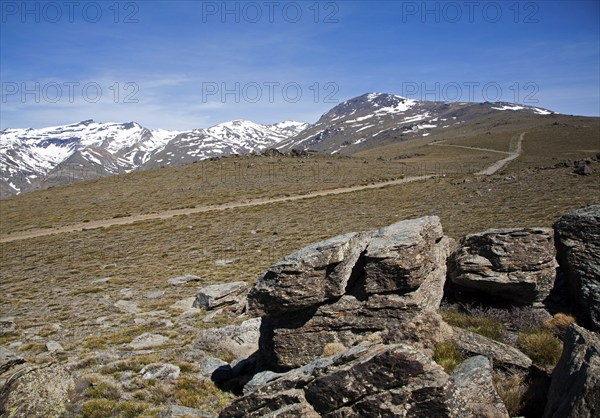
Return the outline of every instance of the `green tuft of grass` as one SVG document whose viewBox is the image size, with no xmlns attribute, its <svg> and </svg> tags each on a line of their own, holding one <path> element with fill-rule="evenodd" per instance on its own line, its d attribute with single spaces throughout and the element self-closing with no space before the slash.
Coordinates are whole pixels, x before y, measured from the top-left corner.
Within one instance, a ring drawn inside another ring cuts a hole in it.
<svg viewBox="0 0 600 418">
<path fill-rule="evenodd" d="M 206 409 L 207 407 L 214 411 L 219 411 L 229 404 L 232 399 L 231 396 L 217 388 L 213 383 L 207 380 L 201 380 L 190 377 L 182 377 L 176 383 L 174 389 L 174 396 L 180 405 L 193 408 L 201 408 Z"/>
<path fill-rule="evenodd" d="M 534 363 L 544 367 L 554 367 L 558 362 L 562 353 L 563 346 L 562 342 L 549 331 L 544 329 L 540 329 L 520 334 L 517 340 L 517 347 L 532 359 Z"/>
<path fill-rule="evenodd" d="M 486 317 L 469 315 L 457 311 L 447 310 L 442 312 L 442 316 L 445 321 L 450 324 L 470 331 L 498 341 L 501 341 L 503 335 L 506 330 L 506 326 L 501 321 Z"/>
<path fill-rule="evenodd" d="M 433 357 L 434 361 L 444 368 L 447 373 L 451 373 L 458 365 L 464 361 L 464 355 L 453 341 L 439 343 L 435 347 Z"/>
</svg>

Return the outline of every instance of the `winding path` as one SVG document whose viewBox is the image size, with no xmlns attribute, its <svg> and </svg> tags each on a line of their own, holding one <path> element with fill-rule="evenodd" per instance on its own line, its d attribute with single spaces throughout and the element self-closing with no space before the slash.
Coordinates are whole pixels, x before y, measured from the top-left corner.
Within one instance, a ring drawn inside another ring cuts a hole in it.
<svg viewBox="0 0 600 418">
<path fill-rule="evenodd" d="M 241 202 L 232 202 L 219 205 L 206 205 L 190 208 L 163 211 L 158 213 L 132 215 L 127 217 L 97 220 L 83 223 L 77 223 L 60 227 L 35 229 L 8 234 L 0 237 L 0 243 L 11 242 L 56 234 L 80 231 L 120 225 L 126 225 L 141 222 L 167 219 L 177 216 L 232 209 L 308 199 L 318 197 L 342 194 L 403 184 L 439 176 L 440 174 L 425 175 L 408 177 L 401 179 L 385 181 L 372 184 L 317 191 L 301 195 L 270 198 L 253 199 Z M 515 151 L 509 153 L 507 152 L 489 149 L 438 143 L 434 143 L 429 145 L 450 146 L 496 153 L 509 154 L 506 158 L 495 162 L 485 169 L 475 174 L 478 175 L 492 175 L 498 171 L 521 154 L 522 150 L 522 143 L 525 133 L 520 134 Z"/>
</svg>

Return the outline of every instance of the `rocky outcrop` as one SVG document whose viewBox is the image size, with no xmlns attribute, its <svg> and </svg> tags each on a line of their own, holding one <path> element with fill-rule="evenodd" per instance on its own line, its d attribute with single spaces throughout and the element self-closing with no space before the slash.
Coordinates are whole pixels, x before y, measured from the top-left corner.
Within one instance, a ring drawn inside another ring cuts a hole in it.
<svg viewBox="0 0 600 418">
<path fill-rule="evenodd" d="M 325 355 L 332 343 L 347 348 L 360 342 L 375 332 L 399 328 L 408 327 L 419 315 L 437 310 L 442 299 L 446 272 L 445 260 L 450 251 L 451 241 L 444 236 L 438 217 L 425 217 L 415 220 L 403 221 L 377 231 L 347 234 L 313 245 L 293 254 L 271 268 L 249 293 L 248 300 L 251 314 L 263 315 L 258 365 L 263 369 L 282 370 L 298 367 Z"/>
<path fill-rule="evenodd" d="M 588 331 L 576 325 L 571 325 L 565 337 L 564 344 L 564 350 L 560 360 L 554 371 L 548 395 L 548 400 L 544 414 L 544 418 L 583 417 L 592 417 L 600 415 L 600 336 L 596 333 Z"/>
<path fill-rule="evenodd" d="M 582 321 L 593 330 L 600 331 L 600 205 L 594 205 L 574 211 L 561 217 L 554 225 L 556 239 L 557 259 L 561 268 L 565 273 L 573 302 L 579 307 Z"/>
<path fill-rule="evenodd" d="M 61 417 L 66 413 L 69 396 L 75 385 L 73 377 L 67 369 L 58 364 L 51 363 L 44 365 L 25 364 L 7 369 L 3 372 L 9 375 L 0 391 L 0 417 Z"/>
<path fill-rule="evenodd" d="M 266 372 L 258 374 L 245 387 L 251 389 L 221 412 L 220 418 L 278 416 L 338 417 L 393 416 L 479 417 L 502 418 L 509 416 L 492 383 L 491 364 L 487 357 L 478 356 L 466 360 L 450 376 L 424 352 L 410 345 L 373 343 L 356 346 L 339 355 L 318 359 L 300 368 L 281 374 Z"/>
<path fill-rule="evenodd" d="M 391 345 L 374 344 L 367 346 L 359 345 L 340 355 L 317 360 L 303 367 L 281 375 L 273 375 L 270 381 L 257 387 L 255 391 L 236 400 L 219 414 L 221 418 L 234 417 L 292 416 L 325 417 L 400 416 L 410 410 L 414 414 L 419 411 L 441 416 L 450 416 L 450 379 L 443 369 L 420 351 L 403 344 Z"/>
<path fill-rule="evenodd" d="M 518 323 L 500 319 L 510 326 L 502 336 L 503 343 L 445 323 L 439 311 L 446 282 L 446 264 L 450 266 L 451 288 L 487 294 L 496 311 L 495 299 L 504 299 L 503 305 L 528 305 L 528 312 L 541 313 L 555 282 L 556 266 L 553 229 L 542 228 L 490 230 L 465 237 L 457 251 L 453 241 L 444 236 L 438 217 L 425 217 L 401 222 L 373 231 L 345 234 L 310 246 L 286 257 L 267 272 L 248 293 L 248 314 L 261 316 L 258 353 L 226 365 L 213 361 L 205 368 L 217 384 L 235 388 L 244 394 L 221 412 L 221 417 L 303 416 L 310 417 L 415 416 L 508 418 L 507 409 L 491 381 L 493 367 L 527 380 L 514 390 L 528 390 L 510 406 L 537 417 L 547 404 L 546 416 L 594 416 L 600 412 L 598 335 L 575 326 L 570 329 L 561 362 L 555 371 L 548 404 L 545 399 L 550 379 L 548 371 L 538 369 L 527 355 L 509 344 L 517 339 Z M 561 264 L 569 266 L 589 295 L 598 276 L 596 271 L 597 245 L 588 241 L 597 237 L 597 218 L 582 220 L 578 217 L 560 230 L 559 254 L 563 244 L 576 253 L 564 253 Z M 444 360 L 440 342 L 449 343 L 467 357 L 450 376 L 432 358 Z M 584 230 L 571 242 L 562 238 L 568 233 L 575 237 L 577 227 Z M 226 337 L 210 329 L 219 342 Z M 569 390 L 562 395 L 559 388 L 569 384 Z M 205 338 L 198 343 L 206 348 Z"/>
<path fill-rule="evenodd" d="M 549 295 L 554 283 L 556 263 L 552 228 L 525 228 L 523 229 L 494 229 L 466 236 L 461 242 L 460 248 L 452 257 L 450 264 L 450 278 L 453 284 L 461 288 L 485 293 L 494 297 L 500 297 L 509 303 L 517 305 L 531 304 L 542 301 Z"/>
</svg>

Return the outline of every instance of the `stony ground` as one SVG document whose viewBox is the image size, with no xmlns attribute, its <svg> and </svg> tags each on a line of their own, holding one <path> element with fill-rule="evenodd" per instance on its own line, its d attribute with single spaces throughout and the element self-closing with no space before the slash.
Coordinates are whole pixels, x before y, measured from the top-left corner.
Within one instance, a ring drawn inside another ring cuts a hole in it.
<svg viewBox="0 0 600 418">
<path fill-rule="evenodd" d="M 443 151 L 445 159 L 456 155 L 461 163 L 442 177 L 404 185 L 218 212 L 209 212 L 144 223 L 41 237 L 1 244 L 0 315 L 15 317 L 16 329 L 0 337 L 0 347 L 13 349 L 31 361 L 42 363 L 57 360 L 72 365 L 82 382 L 77 393 L 77 415 L 94 416 L 94 411 L 153 416 L 159 405 L 174 404 L 216 412 L 233 396 L 200 379 L 200 360 L 207 354 L 231 361 L 231 353 L 211 349 L 210 344 L 196 344 L 199 330 L 243 321 L 235 316 L 215 315 L 183 306 L 204 285 L 242 280 L 252 284 L 261 273 L 283 256 L 306 245 L 344 232 L 372 229 L 404 219 L 438 214 L 448 235 L 455 238 L 492 227 L 550 226 L 559 215 L 597 201 L 600 191 L 600 163 L 590 163 L 595 172 L 590 176 L 574 176 L 570 162 L 562 165 L 561 160 L 590 157 L 600 150 L 592 127 L 566 130 L 555 138 L 547 136 L 552 127 L 528 133 L 523 144 L 524 155 L 493 176 L 473 176 L 468 164 L 492 161 L 502 155 L 424 145 L 419 148 L 396 149 L 395 153 Z M 172 183 L 165 180 L 164 169 L 146 173 L 148 182 L 120 183 L 96 181 L 87 193 L 82 185 L 37 192 L 0 202 L 2 233 L 36 227 L 64 225 L 69 222 L 108 218 L 128 213 L 141 213 L 208 202 L 221 203 L 235 199 L 292 194 L 330 186 L 317 177 L 292 183 L 258 184 L 238 182 L 193 189 L 198 179 L 183 168 L 176 168 Z M 332 159 L 330 164 L 348 174 L 335 185 L 364 184 L 380 179 L 397 178 L 408 173 L 405 159 L 380 161 L 372 155 L 353 159 Z M 179 366 L 181 374 L 176 380 L 144 379 L 139 373 L 145 365 L 160 361 Z M 161 334 L 160 345 L 148 348 L 134 348 L 129 344 L 144 333 Z M 282 161 L 290 170 L 308 164 L 328 166 L 327 160 Z M 187 274 L 197 275 L 200 281 L 171 286 L 167 280 Z M 494 147 L 508 149 L 512 135 L 503 139 L 494 138 Z M 468 146 L 487 145 L 470 138 L 462 141 Z M 429 154 L 425 157 L 430 164 L 438 154 Z M 560 143 L 570 138 L 568 152 Z"/>
</svg>

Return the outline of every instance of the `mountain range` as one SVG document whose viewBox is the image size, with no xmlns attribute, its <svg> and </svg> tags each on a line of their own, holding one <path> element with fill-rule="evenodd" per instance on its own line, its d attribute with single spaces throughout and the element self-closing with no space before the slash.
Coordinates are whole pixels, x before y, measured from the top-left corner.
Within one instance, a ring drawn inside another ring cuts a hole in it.
<svg viewBox="0 0 600 418">
<path fill-rule="evenodd" d="M 230 121 L 207 128 L 188 131 L 174 131 L 145 128 L 136 122 L 120 123 L 101 123 L 89 120 L 69 125 L 35 129 L 6 129 L 0 132 L 0 197 L 64 183 L 107 176 L 136 170 L 188 163 L 226 155 L 259 152 L 273 147 L 284 153 L 293 149 L 318 151 L 329 154 L 351 154 L 395 142 L 420 138 L 461 126 L 474 127 L 491 116 L 515 112 L 527 117 L 542 117 L 554 112 L 536 107 L 501 102 L 489 103 L 420 101 L 386 93 L 368 93 L 339 104 L 321 116 L 317 122 L 311 125 L 302 122 L 288 121 L 267 125 L 241 120 Z"/>
</svg>

